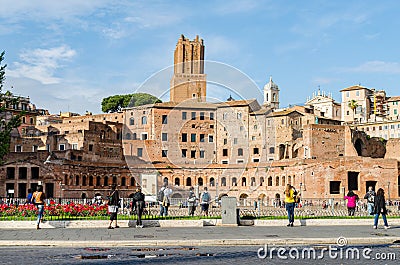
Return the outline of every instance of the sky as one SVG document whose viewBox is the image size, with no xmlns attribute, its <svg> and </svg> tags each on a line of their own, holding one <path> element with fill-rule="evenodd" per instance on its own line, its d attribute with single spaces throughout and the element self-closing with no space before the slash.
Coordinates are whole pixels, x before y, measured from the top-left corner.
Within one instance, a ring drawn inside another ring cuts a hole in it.
<svg viewBox="0 0 400 265">
<path fill-rule="evenodd" d="M 209 77 L 208 94 L 215 99 L 226 100 L 231 93 L 235 99 L 256 97 L 262 104 L 262 89 L 271 76 L 280 89 L 280 106 L 284 107 L 290 104 L 303 104 L 318 88 L 332 94 L 337 103 L 341 101 L 340 90 L 349 86 L 360 84 L 366 87 L 386 91 L 388 96 L 400 96 L 400 37 L 399 33 L 400 23 L 400 1 L 395 0 L 379 1 L 341 1 L 291 1 L 287 0 L 265 1 L 240 0 L 222 1 L 167 1 L 67 0 L 63 1 L 45 0 L 0 0 L 0 51 L 5 50 L 6 76 L 5 89 L 22 96 L 29 96 L 36 107 L 47 109 L 54 114 L 67 111 L 83 114 L 87 111 L 101 114 L 101 99 L 112 95 L 139 92 L 147 92 L 168 101 L 169 82 L 172 74 L 173 54 L 177 41 L 181 34 L 191 39 L 198 35 L 203 39 L 206 47 L 205 60 L 212 62 L 205 70 Z M 217 76 L 225 80 L 229 85 L 216 85 Z M 240 82 L 242 86 L 226 88 Z M 238 75 L 243 82 L 233 81 Z"/>
</svg>

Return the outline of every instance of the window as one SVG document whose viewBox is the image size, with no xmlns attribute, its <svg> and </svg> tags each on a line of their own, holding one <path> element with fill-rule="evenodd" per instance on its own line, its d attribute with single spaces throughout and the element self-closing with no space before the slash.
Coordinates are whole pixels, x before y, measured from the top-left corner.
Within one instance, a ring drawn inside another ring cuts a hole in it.
<svg viewBox="0 0 400 265">
<path fill-rule="evenodd" d="M 213 135 L 209 135 L 208 137 L 209 139 L 209 143 L 212 143 L 213 141 Z"/>
<path fill-rule="evenodd" d="M 200 150 L 200 158 L 204 158 L 205 156 L 205 151 L 204 150 Z"/>
<path fill-rule="evenodd" d="M 237 144 L 238 142 L 238 138 L 234 138 L 234 144 Z"/>
<path fill-rule="evenodd" d="M 7 179 L 15 179 L 15 168 L 13 167 L 7 167 Z"/>
<path fill-rule="evenodd" d="M 281 124 L 284 125 L 285 123 L 284 119 L 281 119 Z"/>
<path fill-rule="evenodd" d="M 65 149 L 65 144 L 60 144 L 59 146 L 59 150 L 62 151 L 66 150 Z"/>
<path fill-rule="evenodd" d="M 141 136 L 141 140 L 147 140 L 148 138 L 148 134 L 146 133 L 142 133 Z"/>
<path fill-rule="evenodd" d="M 210 186 L 215 186 L 215 180 L 212 176 L 210 179 Z"/>
<path fill-rule="evenodd" d="M 175 185 L 176 186 L 180 186 L 180 180 L 177 176 L 174 181 Z"/>
<path fill-rule="evenodd" d="M 278 176 L 276 177 L 275 186 L 279 186 L 280 181 L 279 183 L 279 177 Z"/>
<path fill-rule="evenodd" d="M 196 150 L 191 150 L 191 158 L 195 159 L 196 157 Z"/>
<path fill-rule="evenodd" d="M 34 179 L 39 179 L 39 167 L 32 167 L 31 170 L 31 178 Z"/>
<path fill-rule="evenodd" d="M 78 150 L 78 144 L 77 143 L 73 143 L 72 146 L 73 151 L 74 150 Z"/>
<path fill-rule="evenodd" d="M 187 157 L 187 149 L 182 149 L 181 151 L 182 157 Z"/>
<path fill-rule="evenodd" d="M 187 133 L 182 133 L 182 142 L 187 142 Z"/>
<path fill-rule="evenodd" d="M 255 177 L 251 177 L 251 181 L 250 185 L 253 186 L 257 185 L 256 184 L 256 182 Z"/>
<path fill-rule="evenodd" d="M 138 134 L 134 133 L 132 135 L 132 140 L 137 140 L 137 135 Z"/>
<path fill-rule="evenodd" d="M 196 134 L 191 134 L 191 142 L 196 142 Z"/>
<path fill-rule="evenodd" d="M 238 113 L 237 114 L 237 119 L 241 119 L 242 117 L 242 113 L 240 112 Z"/>
<path fill-rule="evenodd" d="M 203 186 L 204 182 L 203 183 L 203 178 L 201 177 L 199 177 L 197 182 L 198 184 L 198 186 Z"/>
<path fill-rule="evenodd" d="M 255 162 L 259 162 L 259 158 L 253 158 L 252 161 Z"/>
<path fill-rule="evenodd" d="M 226 186 L 226 177 L 222 177 L 221 180 L 221 186 Z"/>
<path fill-rule="evenodd" d="M 187 118 L 187 112 L 182 112 L 182 120 L 186 120 Z"/>
<path fill-rule="evenodd" d="M 330 181 L 330 194 L 340 194 L 340 187 L 341 181 Z"/>
<path fill-rule="evenodd" d="M 191 180 L 191 179 L 189 176 L 186 180 L 186 186 L 191 186 L 192 185 Z"/>
<path fill-rule="evenodd" d="M 348 91 L 347 93 L 346 91 L 346 97 L 349 97 L 350 96 Z"/>
<path fill-rule="evenodd" d="M 33 145 L 32 148 L 32 152 L 37 152 L 38 150 L 38 146 L 37 145 Z"/>
<path fill-rule="evenodd" d="M 200 112 L 200 120 L 204 120 L 205 119 L 204 115 L 206 114 L 204 112 Z"/>
<path fill-rule="evenodd" d="M 252 136 L 252 141 L 255 141 L 256 140 L 256 136 Z"/>
<path fill-rule="evenodd" d="M 348 111 L 347 110 L 346 115 L 349 115 L 351 113 Z"/>
<path fill-rule="evenodd" d="M 196 112 L 191 112 L 191 119 L 194 120 L 196 119 Z"/>
<path fill-rule="evenodd" d="M 264 182 L 264 177 L 260 177 L 260 186 L 262 186 Z"/>
<path fill-rule="evenodd" d="M 89 151 L 92 152 L 93 150 L 93 144 L 89 144 L 88 147 Z"/>
<path fill-rule="evenodd" d="M 223 156 L 228 156 L 228 149 L 223 149 Z"/>
<path fill-rule="evenodd" d="M 222 160 L 222 162 L 221 160 L 222 164 L 228 164 L 230 162 L 227 160 Z"/>
<path fill-rule="evenodd" d="M 236 163 L 237 161 L 237 164 L 243 164 L 244 162 L 244 160 L 242 159 L 237 159 Z"/>
<path fill-rule="evenodd" d="M 358 180 L 359 172 L 350 172 L 352 171 L 348 172 L 348 190 L 358 190 Z"/>
<path fill-rule="evenodd" d="M 214 120 L 214 113 L 210 112 L 210 120 Z"/>
<path fill-rule="evenodd" d="M 246 181 L 247 183 L 246 178 L 246 177 L 242 177 L 242 186 L 246 186 Z"/>
<path fill-rule="evenodd" d="M 141 119 L 142 125 L 148 124 L 147 123 L 147 117 L 145 116 L 144 115 Z"/>
<path fill-rule="evenodd" d="M 244 131 L 244 127 L 242 126 L 240 126 L 240 131 Z"/>
<path fill-rule="evenodd" d="M 397 115 L 398 112 L 397 109 L 394 109 L 394 115 Z"/>
<path fill-rule="evenodd" d="M 169 150 L 162 150 L 162 157 L 167 157 L 168 151 Z"/>
<path fill-rule="evenodd" d="M 223 139 L 223 144 L 226 145 L 227 143 L 227 139 Z"/>
<path fill-rule="evenodd" d="M 166 133 L 162 133 L 162 141 L 168 141 L 168 134 Z"/>
<path fill-rule="evenodd" d="M 138 157 L 142 157 L 143 155 L 143 148 L 137 148 L 137 155 Z"/>
<path fill-rule="evenodd" d="M 259 154 L 259 148 L 253 148 L 253 154 Z"/>
<path fill-rule="evenodd" d="M 200 142 L 205 142 L 205 134 L 200 134 Z"/>
<path fill-rule="evenodd" d="M 130 133 L 126 133 L 125 138 L 127 140 L 131 140 L 131 134 Z"/>
<path fill-rule="evenodd" d="M 131 116 L 129 124 L 132 125 L 134 125 L 134 118 L 132 117 Z"/>
<path fill-rule="evenodd" d="M 270 147 L 269 149 L 269 153 L 272 154 L 274 154 L 274 147 Z"/>
<path fill-rule="evenodd" d="M 232 179 L 232 186 L 237 186 L 237 179 L 238 178 L 234 177 Z"/>
<path fill-rule="evenodd" d="M 166 115 L 162 115 L 162 124 L 167 124 L 168 122 L 168 118 L 167 120 L 168 116 Z"/>
<path fill-rule="evenodd" d="M 357 97 L 360 96 L 360 91 L 356 91 L 356 95 Z"/>
<path fill-rule="evenodd" d="M 226 120 L 228 116 L 229 115 L 225 112 L 224 114 L 223 112 L 223 120 Z"/>
<path fill-rule="evenodd" d="M 244 149 L 240 148 L 238 150 L 238 156 L 243 156 L 243 150 Z"/>
<path fill-rule="evenodd" d="M 271 186 L 272 186 L 272 176 L 271 176 L 269 177 L 268 178 L 268 184 L 266 185 Z"/>
</svg>

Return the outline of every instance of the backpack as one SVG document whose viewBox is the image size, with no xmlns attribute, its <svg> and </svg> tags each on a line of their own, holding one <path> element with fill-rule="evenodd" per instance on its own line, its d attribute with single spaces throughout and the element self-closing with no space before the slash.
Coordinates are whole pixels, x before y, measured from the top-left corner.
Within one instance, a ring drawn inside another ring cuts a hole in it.
<svg viewBox="0 0 400 265">
<path fill-rule="evenodd" d="M 202 195 L 202 202 L 207 202 L 207 204 L 210 200 L 210 196 L 208 192 L 204 192 Z"/>
<path fill-rule="evenodd" d="M 163 202 L 164 196 L 164 189 L 162 189 L 158 192 L 157 196 L 157 200 L 160 202 Z"/>
</svg>

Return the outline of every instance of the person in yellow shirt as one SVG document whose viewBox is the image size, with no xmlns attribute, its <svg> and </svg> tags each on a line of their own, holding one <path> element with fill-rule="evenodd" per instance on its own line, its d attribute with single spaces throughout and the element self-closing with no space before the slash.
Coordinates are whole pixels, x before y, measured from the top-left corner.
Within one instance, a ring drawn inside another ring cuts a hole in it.
<svg viewBox="0 0 400 265">
<path fill-rule="evenodd" d="M 288 219 L 289 223 L 287 226 L 289 227 L 293 227 L 294 219 L 294 215 L 295 201 L 294 197 L 295 193 L 295 191 L 294 187 L 289 184 L 287 184 L 284 192 L 285 196 L 285 207 L 287 211 L 288 215 Z"/>
<path fill-rule="evenodd" d="M 42 220 L 44 212 L 45 201 L 46 197 L 45 193 L 43 191 L 43 187 L 42 185 L 38 185 L 36 190 L 33 194 L 32 196 L 32 200 L 34 200 L 34 204 L 36 205 L 38 209 L 38 213 L 36 229 L 41 229 L 39 226 Z"/>
</svg>

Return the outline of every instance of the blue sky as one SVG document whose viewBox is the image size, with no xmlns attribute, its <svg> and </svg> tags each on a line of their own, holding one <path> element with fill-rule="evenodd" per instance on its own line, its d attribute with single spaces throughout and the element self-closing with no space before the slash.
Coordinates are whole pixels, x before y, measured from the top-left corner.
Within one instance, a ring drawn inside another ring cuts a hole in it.
<svg viewBox="0 0 400 265">
<path fill-rule="evenodd" d="M 399 95 L 400 67 L 399 38 L 400 19 L 398 15 L 400 1 L 282 1 L 258 1 L 242 0 L 220 1 L 156 1 L 68 0 L 64 1 L 44 0 L 0 0 L 0 50 L 5 50 L 7 67 L 5 88 L 19 95 L 30 96 L 37 107 L 49 109 L 53 113 L 67 110 L 83 114 L 86 110 L 101 113 L 101 99 L 110 95 L 136 92 L 147 79 L 173 63 L 173 51 L 181 33 L 192 39 L 197 35 L 204 39 L 206 47 L 206 60 L 217 61 L 239 70 L 253 80 L 258 87 L 262 88 L 271 75 L 280 88 L 281 107 L 291 104 L 302 103 L 320 86 L 322 90 L 332 93 L 337 101 L 341 100 L 339 90 L 358 83 L 367 87 L 385 90 L 389 96 Z M 161 88 L 147 86 L 148 92 L 159 96 L 169 88 L 169 75 Z M 208 92 L 223 100 L 229 97 L 229 92 L 210 86 Z M 244 97 L 256 97 L 262 101 L 260 92 L 249 95 L 245 89 L 236 93 Z"/>
</svg>

